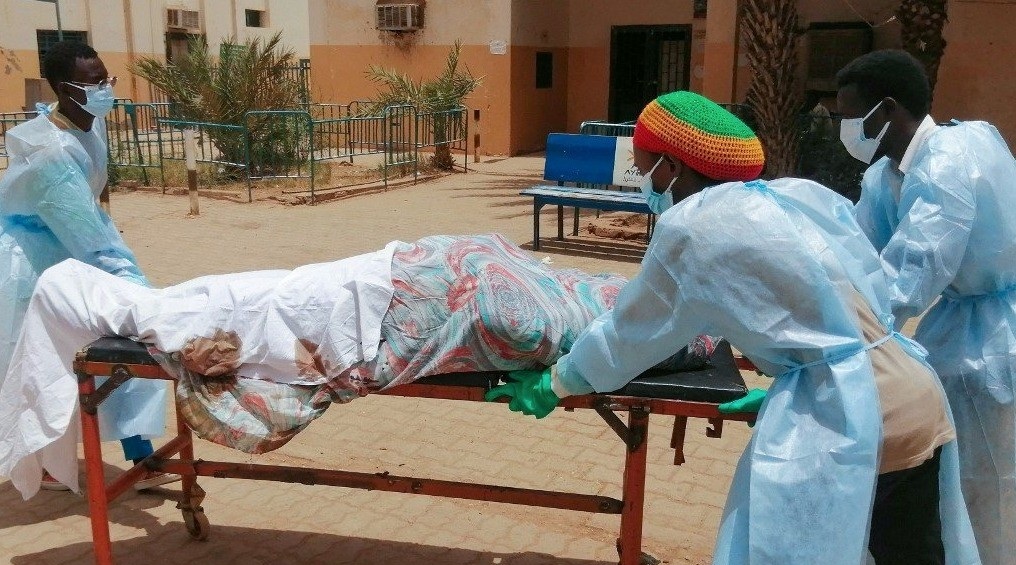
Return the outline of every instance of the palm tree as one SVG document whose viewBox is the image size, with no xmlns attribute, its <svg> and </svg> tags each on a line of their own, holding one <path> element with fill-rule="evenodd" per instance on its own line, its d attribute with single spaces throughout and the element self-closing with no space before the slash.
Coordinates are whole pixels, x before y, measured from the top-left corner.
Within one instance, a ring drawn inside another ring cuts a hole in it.
<svg viewBox="0 0 1016 565">
<path fill-rule="evenodd" d="M 798 160 L 799 140 L 797 123 L 802 97 L 796 76 L 797 64 L 798 14 L 795 0 L 744 0 L 739 20 L 746 43 L 747 57 L 753 76 L 745 100 L 752 112 L 758 135 L 766 153 L 765 175 L 771 178 L 793 174 Z"/>
<path fill-rule="evenodd" d="M 429 121 L 435 147 L 432 164 L 439 169 L 451 170 L 454 165 L 450 150 L 449 133 L 462 128 L 467 117 L 465 112 L 454 112 L 463 108 L 463 100 L 481 84 L 483 77 L 474 77 L 468 69 L 458 70 L 461 51 L 461 41 L 457 40 L 448 55 L 444 71 L 439 75 L 429 80 L 415 80 L 407 74 L 371 65 L 367 71 L 367 77 L 382 87 L 368 110 L 371 115 L 378 115 L 388 106 L 409 105 L 414 107 L 418 116 L 424 116 L 424 123 Z"/>
<path fill-rule="evenodd" d="M 926 69 L 933 92 L 937 79 L 937 72 L 947 44 L 942 32 L 947 20 L 948 0 L 901 0 L 895 16 L 901 25 L 901 38 L 903 48 L 923 63 Z"/>
<path fill-rule="evenodd" d="M 256 37 L 240 44 L 231 39 L 223 42 L 216 58 L 202 39 L 191 41 L 188 54 L 178 62 L 164 62 L 148 57 L 139 59 L 131 68 L 131 72 L 145 79 L 167 94 L 172 103 L 173 115 L 184 120 L 217 124 L 244 125 L 247 129 L 210 127 L 205 131 L 226 162 L 253 164 L 263 171 L 288 167 L 297 160 L 302 142 L 301 127 L 291 119 L 261 116 L 248 120 L 247 112 L 254 110 L 286 110 L 298 108 L 302 85 L 292 71 L 297 63 L 295 52 L 281 46 L 281 32 L 263 42 Z"/>
</svg>

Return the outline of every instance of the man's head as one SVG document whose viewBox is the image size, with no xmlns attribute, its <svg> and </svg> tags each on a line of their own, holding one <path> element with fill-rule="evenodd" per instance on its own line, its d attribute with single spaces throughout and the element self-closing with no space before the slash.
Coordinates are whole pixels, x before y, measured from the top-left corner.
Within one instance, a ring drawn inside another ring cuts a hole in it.
<svg viewBox="0 0 1016 565">
<path fill-rule="evenodd" d="M 633 143 L 635 148 L 635 164 L 643 174 L 650 174 L 655 192 L 665 192 L 669 187 L 673 192 L 673 200 L 677 202 L 706 187 L 720 182 L 755 180 L 761 172 L 764 164 L 764 153 L 760 142 L 752 130 L 734 115 L 701 95 L 684 90 L 659 96 L 643 110 L 636 123 Z"/>
<path fill-rule="evenodd" d="M 886 154 L 899 162 L 920 123 L 929 112 L 930 89 L 927 75 L 922 64 L 907 52 L 900 50 L 882 50 L 872 52 L 857 58 L 840 70 L 837 76 L 838 91 L 837 96 L 838 111 L 845 121 L 863 119 L 863 140 L 858 132 L 847 131 L 841 136 L 844 143 L 855 157 L 863 161 L 871 162 Z"/>
<path fill-rule="evenodd" d="M 84 129 L 89 129 L 92 118 L 112 101 L 104 98 L 113 96 L 111 90 L 107 91 L 111 80 L 107 71 L 96 51 L 86 44 L 74 41 L 63 41 L 52 46 L 46 53 L 43 63 L 43 74 L 58 97 L 61 112 Z M 101 99 L 102 104 L 94 104 Z"/>
</svg>

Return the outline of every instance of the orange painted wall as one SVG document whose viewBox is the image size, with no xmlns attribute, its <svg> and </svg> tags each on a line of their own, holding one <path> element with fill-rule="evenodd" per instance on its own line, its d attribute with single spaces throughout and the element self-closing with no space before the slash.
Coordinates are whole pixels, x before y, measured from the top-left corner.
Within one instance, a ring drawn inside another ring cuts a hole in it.
<svg viewBox="0 0 1016 565">
<path fill-rule="evenodd" d="M 1016 47 L 1016 4 L 953 2 L 949 3 L 949 22 L 944 32 L 948 45 L 939 72 L 932 110 L 933 116 L 940 121 L 953 118 L 967 120 L 983 120 L 993 123 L 1007 140 L 1011 149 L 1016 143 L 1016 75 L 1010 66 Z"/>
<path fill-rule="evenodd" d="M 582 121 L 597 119 L 606 119 L 608 115 L 610 75 L 611 27 L 621 25 L 686 25 L 693 24 L 691 1 L 677 2 L 670 0 L 642 0 L 627 2 L 619 2 L 612 0 L 569 0 L 569 41 L 567 127 L 569 131 L 577 131 Z M 701 60 L 704 53 L 700 47 L 701 37 L 693 28 L 691 40 L 692 65 L 690 77 L 690 88 L 698 91 L 701 87 L 701 78 L 695 76 L 696 60 Z"/>
<path fill-rule="evenodd" d="M 569 86 L 567 82 L 568 74 L 568 50 L 564 48 L 526 47 L 511 47 L 511 83 L 512 96 L 510 151 L 513 154 L 542 150 L 545 146 L 547 133 L 568 131 L 567 115 Z M 553 56 L 553 87 L 548 89 L 536 89 L 536 55 L 538 51 L 552 52 Z"/>
<path fill-rule="evenodd" d="M 0 112 L 15 112 L 22 111 L 25 100 L 25 78 L 37 78 L 41 76 L 39 66 L 37 51 L 8 49 L 0 46 L 0 104 Z"/>
<path fill-rule="evenodd" d="M 367 78 L 365 72 L 370 64 L 406 72 L 415 79 L 437 75 L 443 70 L 451 45 L 416 45 L 407 50 L 385 45 L 311 45 L 312 71 L 311 75 L 313 99 L 318 102 L 346 103 L 353 100 L 371 98 L 378 92 L 378 86 Z M 460 63 L 468 66 L 473 75 L 483 77 L 483 84 L 465 101 L 469 109 L 481 109 L 481 154 L 506 154 L 510 151 L 511 55 L 491 55 L 488 46 L 463 45 Z M 470 122 L 471 134 L 475 125 Z"/>
</svg>

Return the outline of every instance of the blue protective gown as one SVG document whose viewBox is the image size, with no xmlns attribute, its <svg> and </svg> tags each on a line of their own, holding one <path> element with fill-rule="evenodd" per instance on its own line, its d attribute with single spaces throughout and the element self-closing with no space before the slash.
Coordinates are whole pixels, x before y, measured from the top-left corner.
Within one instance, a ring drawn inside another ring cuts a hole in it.
<svg viewBox="0 0 1016 565">
<path fill-rule="evenodd" d="M 9 167 L 0 179 L 0 386 L 3 381 L 31 294 L 39 273 L 64 259 L 74 258 L 116 275 L 144 285 L 148 284 L 135 259 L 109 217 L 98 205 L 97 198 L 107 181 L 107 148 L 105 120 L 95 119 L 91 131 L 59 127 L 45 114 L 8 130 L 5 139 L 10 158 Z M 102 434 L 108 439 L 120 439 L 136 435 L 156 436 L 162 434 L 165 426 L 166 386 L 160 381 L 136 380 L 123 385 L 103 403 L 99 414 Z"/>
<path fill-rule="evenodd" d="M 928 136 L 904 176 L 888 157 L 877 161 L 864 175 L 861 198 L 855 210 L 857 221 L 879 251 L 890 282 L 890 304 L 898 326 L 932 306 L 919 325 L 914 338 L 929 351 L 929 361 L 939 375 L 951 404 L 957 430 L 963 488 L 984 563 L 992 565 L 1016 565 L 1016 410 L 1013 392 L 1016 375 L 1016 161 L 995 128 L 985 122 L 969 122 L 939 128 Z"/>
<path fill-rule="evenodd" d="M 768 182 L 729 183 L 711 187 L 685 200 L 661 215 L 640 272 L 620 293 L 615 309 L 600 317 L 578 337 L 573 349 L 558 362 L 558 374 L 568 391 L 578 392 L 582 381 L 598 391 L 614 390 L 700 333 L 724 336 L 769 375 L 777 375 L 761 408 L 756 430 L 738 465 L 723 516 L 714 557 L 715 564 L 789 564 L 858 565 L 866 559 L 869 522 L 878 470 L 882 420 L 877 389 L 854 303 L 859 292 L 885 327 L 892 328 L 887 287 L 878 257 L 851 216 L 851 202 L 819 185 L 799 178 Z M 979 563 L 959 485 L 956 442 L 943 445 L 940 476 L 943 533 L 949 565 Z M 909 354 L 919 357 L 919 346 L 897 334 L 891 334 Z"/>
</svg>

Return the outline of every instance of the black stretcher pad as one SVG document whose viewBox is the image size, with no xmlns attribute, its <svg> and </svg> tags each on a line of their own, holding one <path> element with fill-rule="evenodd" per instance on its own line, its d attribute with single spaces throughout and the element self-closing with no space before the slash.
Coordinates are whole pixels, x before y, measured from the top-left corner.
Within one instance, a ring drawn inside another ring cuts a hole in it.
<svg viewBox="0 0 1016 565">
<path fill-rule="evenodd" d="M 709 363 L 705 368 L 693 371 L 673 372 L 650 370 L 630 382 L 626 386 L 610 394 L 629 396 L 714 403 L 723 403 L 746 395 L 747 389 L 736 365 L 730 345 L 725 341 L 720 341 Z M 118 364 L 158 365 L 143 344 L 125 338 L 105 337 L 94 342 L 85 348 L 85 361 Z M 415 383 L 451 386 L 481 386 L 489 389 L 505 376 L 506 372 L 486 372 L 482 373 L 456 373 L 427 377 L 417 380 Z"/>
</svg>

